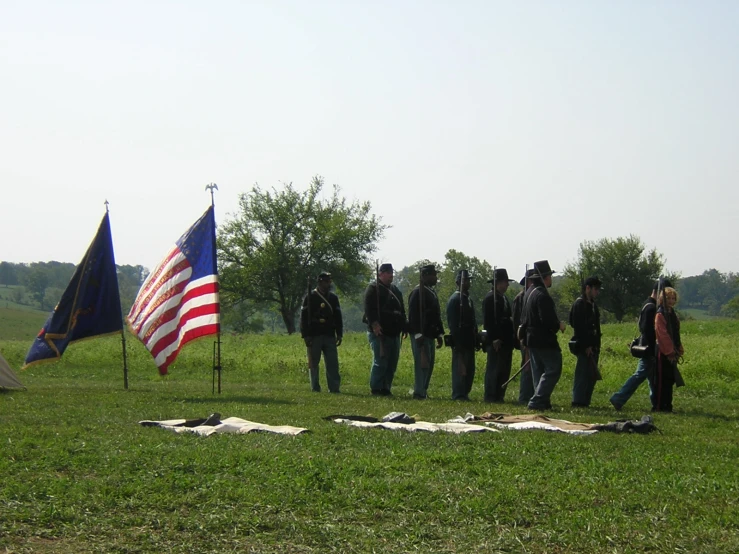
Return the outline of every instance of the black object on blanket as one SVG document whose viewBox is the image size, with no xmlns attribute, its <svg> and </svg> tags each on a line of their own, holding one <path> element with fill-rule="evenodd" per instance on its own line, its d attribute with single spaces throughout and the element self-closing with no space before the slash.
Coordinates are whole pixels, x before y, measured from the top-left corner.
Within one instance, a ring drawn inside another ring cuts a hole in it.
<svg viewBox="0 0 739 554">
<path fill-rule="evenodd" d="M 337 419 L 343 419 L 353 421 L 360 421 L 374 423 L 381 421 L 384 422 L 390 422 L 406 424 L 410 424 L 415 423 L 415 419 L 405 413 L 399 412 L 391 412 L 382 418 L 381 420 L 370 416 L 348 415 L 334 415 L 326 416 L 322 419 L 331 421 Z"/>
<path fill-rule="evenodd" d="M 653 423 L 652 417 L 648 415 L 644 415 L 639 421 L 633 420 L 619 420 L 600 425 L 594 425 L 592 428 L 599 431 L 606 431 L 618 433 L 632 433 L 647 434 L 656 431 L 661 433 L 657 427 Z"/>
<path fill-rule="evenodd" d="M 191 420 L 187 420 L 184 422 L 172 426 L 177 427 L 186 427 L 190 428 L 202 426 L 215 426 L 221 424 L 220 417 L 221 419 L 221 413 L 216 412 L 206 418 L 202 418 Z M 152 421 L 140 422 L 144 426 L 158 426 L 160 422 Z"/>
</svg>

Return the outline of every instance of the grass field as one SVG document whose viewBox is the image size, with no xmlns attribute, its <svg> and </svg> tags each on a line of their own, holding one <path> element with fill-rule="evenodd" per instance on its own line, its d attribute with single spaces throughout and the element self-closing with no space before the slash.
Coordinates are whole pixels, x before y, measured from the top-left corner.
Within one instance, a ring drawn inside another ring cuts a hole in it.
<svg viewBox="0 0 739 554">
<path fill-rule="evenodd" d="M 447 401 L 450 394 L 450 352 L 441 350 L 427 402 L 409 399 L 412 377 L 410 348 L 404 344 L 392 398 L 379 398 L 368 395 L 369 350 L 364 335 L 349 335 L 341 347 L 342 395 L 310 393 L 301 340 L 285 336 L 226 336 L 223 341 L 223 394 L 211 394 L 211 340 L 188 346 L 166 380 L 159 377 L 147 352 L 133 339 L 128 344 L 130 389 L 123 390 L 119 339 L 107 338 L 71 345 L 61 362 L 16 372 L 28 390 L 0 393 L 0 552 L 215 552 L 428 552 L 629 553 L 664 552 L 739 553 L 739 368 L 739 321 L 687 321 L 683 328 L 686 355 L 682 371 L 688 386 L 675 391 L 675 413 L 654 415 L 660 434 L 572 436 L 537 431 L 489 433 L 461 436 L 354 429 L 321 419 L 330 414 L 382 415 L 400 410 L 428 421 L 443 421 L 466 412 L 500 411 L 522 413 L 510 388 L 506 405 L 482 404 L 483 357 L 480 353 L 472 403 Z M 650 411 L 645 385 L 620 414 L 614 412 L 607 400 L 636 367 L 625 346 L 635 333 L 634 325 L 606 325 L 602 361 L 603 380 L 596 387 L 592 409 L 569 408 L 574 358 L 565 353 L 565 372 L 555 392 L 551 416 L 581 422 L 606 422 L 621 418 L 637 419 Z M 312 432 L 294 437 L 263 434 L 198 437 L 138 426 L 139 419 L 199 418 L 215 412 L 265 423 L 298 425 Z M 27 340 L 0 340 L 0 352 L 18 369 L 31 342 Z"/>
</svg>

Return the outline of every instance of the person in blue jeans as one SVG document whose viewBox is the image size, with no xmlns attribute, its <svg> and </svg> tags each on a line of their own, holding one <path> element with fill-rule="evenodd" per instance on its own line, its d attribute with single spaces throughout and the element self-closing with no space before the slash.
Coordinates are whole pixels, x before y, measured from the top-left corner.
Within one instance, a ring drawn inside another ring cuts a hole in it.
<svg viewBox="0 0 739 554">
<path fill-rule="evenodd" d="M 643 358 L 639 359 L 636 370 L 627 380 L 618 391 L 611 396 L 610 401 L 616 410 L 620 411 L 642 383 L 654 373 L 656 358 L 655 359 L 656 345 L 655 322 L 657 304 L 658 290 L 673 286 L 669 280 L 663 279 L 654 283 L 651 295 L 646 301 L 642 308 L 639 319 L 639 327 L 643 345 L 647 345 L 649 354 Z M 654 392 L 650 387 L 650 399 L 654 406 Z"/>
</svg>

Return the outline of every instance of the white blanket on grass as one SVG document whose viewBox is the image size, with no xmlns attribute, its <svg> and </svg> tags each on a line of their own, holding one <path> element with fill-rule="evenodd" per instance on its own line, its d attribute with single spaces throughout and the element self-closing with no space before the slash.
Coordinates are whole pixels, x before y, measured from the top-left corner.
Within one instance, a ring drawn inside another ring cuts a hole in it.
<svg viewBox="0 0 739 554">
<path fill-rule="evenodd" d="M 457 434 L 480 432 L 500 432 L 495 429 L 478 425 L 457 422 L 437 423 L 418 421 L 411 423 L 401 423 L 386 421 L 368 422 L 370 421 L 361 421 L 343 418 L 334 418 L 332 421 L 362 428 L 380 428 L 392 430 L 400 430 L 412 432 L 416 431 L 435 432 L 439 431 Z"/>
<path fill-rule="evenodd" d="M 284 425 L 277 426 L 253 422 L 235 417 L 231 417 L 221 420 L 217 425 L 201 425 L 190 427 L 183 425 L 189 420 L 179 419 L 156 421 L 146 420 L 138 422 L 142 425 L 147 426 L 153 426 L 173 431 L 177 433 L 194 433 L 203 436 L 208 436 L 217 433 L 237 433 L 242 434 L 256 432 L 263 432 L 290 435 L 297 435 L 308 431 L 308 429 Z"/>
<path fill-rule="evenodd" d="M 501 429 L 524 430 L 543 430 L 553 432 L 559 432 L 574 435 L 591 435 L 598 432 L 594 424 L 575 423 L 565 420 L 555 419 L 539 414 L 527 414 L 517 415 L 485 413 L 481 416 L 476 416 L 468 412 L 465 416 L 458 416 L 448 421 L 457 423 L 475 421 L 479 423 Z"/>
</svg>

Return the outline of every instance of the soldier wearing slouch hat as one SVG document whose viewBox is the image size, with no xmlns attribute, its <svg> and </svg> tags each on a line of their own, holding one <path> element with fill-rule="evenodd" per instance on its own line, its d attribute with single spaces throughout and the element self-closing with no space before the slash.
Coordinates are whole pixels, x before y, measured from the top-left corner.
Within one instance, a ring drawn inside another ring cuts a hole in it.
<svg viewBox="0 0 739 554">
<path fill-rule="evenodd" d="M 414 386 L 413 399 L 423 399 L 427 398 L 429 384 L 434 369 L 436 349 L 441 348 L 443 343 L 444 327 L 441 318 L 440 306 L 437 294 L 433 288 L 437 282 L 437 272 L 435 266 L 431 264 L 420 267 L 420 283 L 411 291 L 408 301 L 408 329 L 411 340 L 411 346 L 414 359 Z"/>
<path fill-rule="evenodd" d="M 508 276 L 507 270 L 503 268 L 495 268 L 493 279 L 487 281 L 493 285 L 492 289 L 485 297 L 483 301 L 483 327 L 486 338 L 487 360 L 484 384 L 484 401 L 489 402 L 503 402 L 506 389 L 504 385 L 508 380 L 510 376 L 515 335 L 514 330 L 511 305 L 505 294 L 512 280 Z"/>
<path fill-rule="evenodd" d="M 469 296 L 469 290 L 472 277 L 467 269 L 460 269 L 456 275 L 456 282 L 458 289 L 449 298 L 446 309 L 447 319 L 453 352 L 452 357 L 452 400 L 469 400 L 469 395 L 474 381 L 475 371 L 475 351 L 479 346 L 479 338 L 473 301 Z"/>
<path fill-rule="evenodd" d="M 522 316 L 522 325 L 525 329 L 525 343 L 530 353 L 533 383 L 535 392 L 528 404 L 528 408 L 534 410 L 544 410 L 551 409 L 551 395 L 561 375 L 562 369 L 562 355 L 556 332 L 564 332 L 566 325 L 559 320 L 554 301 L 547 290 L 552 286 L 553 271 L 546 259 L 534 263 L 535 272 L 532 277 L 535 281 L 526 301 Z"/>
<path fill-rule="evenodd" d="M 300 328 L 301 334 L 310 355 L 308 355 L 311 387 L 314 392 L 321 392 L 318 368 L 323 354 L 325 366 L 327 384 L 330 392 L 339 394 L 341 378 L 339 371 L 339 364 L 337 347 L 341 344 L 343 336 L 343 318 L 338 296 L 330 290 L 332 282 L 332 275 L 327 272 L 323 272 L 318 275 L 316 288 L 310 291 L 303 300 L 300 321 Z"/>
<path fill-rule="evenodd" d="M 364 298 L 364 310 L 365 318 L 368 328 L 368 340 L 373 353 L 373 360 L 370 373 L 370 390 L 373 395 L 387 396 L 391 395 L 391 390 L 399 359 L 401 344 L 401 337 L 407 337 L 407 324 L 405 308 L 401 291 L 392 283 L 394 278 L 394 270 L 392 264 L 384 263 L 378 267 L 376 280 L 369 285 L 365 291 Z"/>
</svg>

